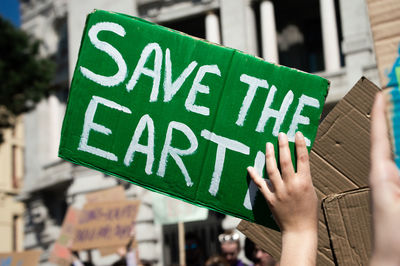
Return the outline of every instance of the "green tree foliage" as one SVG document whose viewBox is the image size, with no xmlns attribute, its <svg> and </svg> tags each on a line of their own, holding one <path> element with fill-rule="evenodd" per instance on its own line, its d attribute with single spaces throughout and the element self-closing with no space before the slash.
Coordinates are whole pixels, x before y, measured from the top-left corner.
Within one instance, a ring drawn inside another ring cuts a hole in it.
<svg viewBox="0 0 400 266">
<path fill-rule="evenodd" d="M 31 37 L 23 31 L 14 27 L 11 23 L 0 17 L 0 144 L 3 140 L 2 130 L 5 128 L 13 127 L 17 116 L 30 110 L 44 97 L 48 96 L 52 89 L 50 83 L 52 79 L 54 71 L 54 63 L 47 59 L 39 57 L 40 42 Z"/>
</svg>

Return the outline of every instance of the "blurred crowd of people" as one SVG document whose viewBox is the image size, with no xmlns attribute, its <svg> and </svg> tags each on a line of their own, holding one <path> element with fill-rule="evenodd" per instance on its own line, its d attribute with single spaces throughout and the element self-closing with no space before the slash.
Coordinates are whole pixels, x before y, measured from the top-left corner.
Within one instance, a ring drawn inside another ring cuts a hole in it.
<svg viewBox="0 0 400 266">
<path fill-rule="evenodd" d="M 216 254 L 204 261 L 202 257 L 200 240 L 193 235 L 186 236 L 186 265 L 189 266 L 246 266 L 273 266 L 277 265 L 272 256 L 253 243 L 249 238 L 245 238 L 244 249 L 245 257 L 252 263 L 247 264 L 240 259 L 238 254 L 242 251 L 239 233 L 233 230 L 228 230 L 221 234 L 220 234 L 218 238 L 220 245 L 221 254 Z"/>
<path fill-rule="evenodd" d="M 256 245 L 248 238 L 245 239 L 244 249 L 247 260 L 251 261 L 251 264 L 245 264 L 239 257 L 239 253 L 242 252 L 239 233 L 233 230 L 229 230 L 219 235 L 218 240 L 219 240 L 221 253 L 214 255 L 207 259 L 203 257 L 203 254 L 201 248 L 202 244 L 200 239 L 195 234 L 191 233 L 186 234 L 185 239 L 186 266 L 270 266 L 276 266 L 278 265 L 271 255 L 266 252 Z M 137 249 L 132 246 L 133 241 L 133 237 L 126 247 L 122 247 L 117 250 L 120 259 L 113 263 L 112 266 L 151 266 L 152 262 L 143 261 L 138 259 Z M 94 266 L 90 255 L 90 251 L 88 251 L 88 255 L 89 259 L 85 261 L 81 260 L 78 252 L 72 251 L 73 257 L 72 266 Z"/>
</svg>

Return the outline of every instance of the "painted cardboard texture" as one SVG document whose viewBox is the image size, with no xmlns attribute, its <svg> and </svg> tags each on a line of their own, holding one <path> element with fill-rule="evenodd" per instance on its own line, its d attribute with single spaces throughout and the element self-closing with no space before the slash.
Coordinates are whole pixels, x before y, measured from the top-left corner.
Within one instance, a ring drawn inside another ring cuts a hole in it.
<svg viewBox="0 0 400 266">
<path fill-rule="evenodd" d="M 0 253 L 0 265 L 15 266 L 37 266 L 39 261 L 40 256 L 42 252 L 39 250 L 28 250 L 30 251 L 16 252 L 4 253 Z"/>
<path fill-rule="evenodd" d="M 130 16 L 102 11 L 95 11 L 88 16 L 79 55 L 72 82 L 61 137 L 59 157 L 98 170 L 152 190 L 201 206 L 269 226 L 275 225 L 270 215 L 266 214 L 266 201 L 257 194 L 255 186 L 248 193 L 250 180 L 245 169 L 255 163 L 260 170 L 263 165 L 262 155 L 267 141 L 277 145 L 277 132 L 287 132 L 294 140 L 294 131 L 301 131 L 309 140 L 309 150 L 313 143 L 329 85 L 328 81 L 320 77 L 285 67 L 268 63 L 263 60 L 232 49 L 219 46 Z M 275 114 L 272 109 L 284 115 L 265 120 L 260 118 Z M 290 143 L 292 154 L 295 146 Z"/>
<path fill-rule="evenodd" d="M 400 1 L 396 0 L 367 0 L 369 16 L 374 43 L 376 58 L 382 87 L 398 87 L 399 82 L 396 77 L 396 68 L 400 68 Z"/>
<path fill-rule="evenodd" d="M 310 155 L 310 164 L 314 187 L 320 200 L 328 196 L 348 191 L 368 187 L 370 133 L 370 114 L 375 94 L 380 90 L 377 86 L 363 76 L 343 99 L 338 103 L 320 124 L 315 142 Z M 245 221 L 241 221 L 237 228 L 245 235 L 268 252 L 275 258 L 279 259 L 281 248 L 281 234 L 276 230 Z M 328 230 L 334 221 L 330 218 L 330 224 L 327 224 L 324 215 L 322 207 L 319 216 L 319 233 L 317 265 L 339 265 L 337 259 L 340 254 L 340 250 L 335 251 L 335 257 L 333 253 L 331 240 Z M 358 238 L 350 232 L 349 239 Z M 370 214 L 364 211 L 362 220 Z M 358 218 L 350 221 L 354 224 L 358 224 Z M 365 228 L 365 234 L 371 233 Z M 341 206 L 345 212 L 346 206 Z"/>
<path fill-rule="evenodd" d="M 324 199 L 322 205 L 332 246 L 332 251 L 336 260 L 336 265 L 368 265 L 369 258 L 371 253 L 372 235 L 372 222 L 370 203 L 370 190 L 365 188 L 338 194 L 333 194 Z"/>
</svg>

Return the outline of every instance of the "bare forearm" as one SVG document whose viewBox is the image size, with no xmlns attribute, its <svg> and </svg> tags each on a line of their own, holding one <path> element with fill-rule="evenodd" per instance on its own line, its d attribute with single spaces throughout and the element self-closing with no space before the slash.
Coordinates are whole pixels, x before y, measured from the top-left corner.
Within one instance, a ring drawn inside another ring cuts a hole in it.
<svg viewBox="0 0 400 266">
<path fill-rule="evenodd" d="M 280 263 L 280 266 L 292 265 L 305 266 L 309 266 L 316 265 L 316 258 L 318 241 L 317 234 L 317 230 L 308 232 L 284 233 L 282 235 L 282 251 Z"/>
</svg>

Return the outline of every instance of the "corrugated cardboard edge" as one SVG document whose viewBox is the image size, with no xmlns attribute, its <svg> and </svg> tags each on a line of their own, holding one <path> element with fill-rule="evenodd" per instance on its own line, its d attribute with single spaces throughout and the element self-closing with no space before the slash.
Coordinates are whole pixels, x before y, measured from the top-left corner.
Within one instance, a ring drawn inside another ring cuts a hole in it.
<svg viewBox="0 0 400 266">
<path fill-rule="evenodd" d="M 369 156 L 369 141 L 370 113 L 375 95 L 380 89 L 370 81 L 363 76 L 344 98 L 340 101 L 319 126 L 316 140 L 313 148 L 310 154 L 310 165 L 313 182 L 320 200 L 332 194 L 336 194 L 365 187 L 368 186 Z M 242 221 L 237 228 L 258 245 L 273 256 L 275 259 L 279 259 L 281 247 L 281 233 L 246 221 Z M 319 215 L 319 241 L 317 265 L 335 265 L 335 260 L 322 207 L 322 204 Z"/>
<path fill-rule="evenodd" d="M 333 254 L 338 265 L 367 265 L 371 249 L 371 220 L 370 197 L 370 192 L 369 187 L 355 190 L 338 194 L 331 195 L 324 199 L 322 204 L 329 235 L 331 241 Z"/>
</svg>

